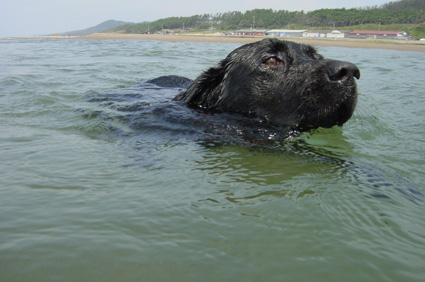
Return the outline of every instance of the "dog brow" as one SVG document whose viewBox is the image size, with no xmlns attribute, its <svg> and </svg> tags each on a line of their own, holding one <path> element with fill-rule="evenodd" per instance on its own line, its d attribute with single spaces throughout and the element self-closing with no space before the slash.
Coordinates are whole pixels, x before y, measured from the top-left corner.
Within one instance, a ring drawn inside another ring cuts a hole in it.
<svg viewBox="0 0 425 282">
<path fill-rule="evenodd" d="M 309 45 L 305 45 L 307 46 L 303 46 L 305 50 L 302 50 L 309 55 L 316 55 L 317 51 L 315 48 Z"/>
</svg>

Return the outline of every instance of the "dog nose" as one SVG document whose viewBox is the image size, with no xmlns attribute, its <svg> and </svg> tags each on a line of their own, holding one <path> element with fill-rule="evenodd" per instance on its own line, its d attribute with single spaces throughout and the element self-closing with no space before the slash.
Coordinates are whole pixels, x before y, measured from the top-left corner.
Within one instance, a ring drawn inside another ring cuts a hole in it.
<svg viewBox="0 0 425 282">
<path fill-rule="evenodd" d="M 357 66 L 349 62 L 333 61 L 329 66 L 327 75 L 331 81 L 343 81 L 348 80 L 354 77 L 358 79 L 360 78 L 360 72 Z"/>
</svg>

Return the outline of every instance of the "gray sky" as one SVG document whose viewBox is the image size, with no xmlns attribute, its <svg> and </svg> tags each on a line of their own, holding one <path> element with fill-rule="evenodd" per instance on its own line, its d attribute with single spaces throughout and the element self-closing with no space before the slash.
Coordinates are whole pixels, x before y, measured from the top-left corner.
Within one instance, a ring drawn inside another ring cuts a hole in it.
<svg viewBox="0 0 425 282">
<path fill-rule="evenodd" d="M 151 21 L 162 18 L 173 16 L 189 16 L 197 14 L 203 14 L 233 11 L 244 11 L 259 8 L 279 10 L 299 11 L 300 10 L 309 11 L 324 8 L 348 8 L 381 5 L 394 0 L 314 0 L 249 0 L 245 1 L 237 0 L 211 0 L 207 1 L 193 0 L 180 1 L 176 0 L 117 0 L 113 1 L 103 0 L 0 0 L 0 8 L 2 15 L 0 19 L 0 37 L 34 35 L 57 33 L 88 28 L 110 19 L 133 22 Z"/>
</svg>

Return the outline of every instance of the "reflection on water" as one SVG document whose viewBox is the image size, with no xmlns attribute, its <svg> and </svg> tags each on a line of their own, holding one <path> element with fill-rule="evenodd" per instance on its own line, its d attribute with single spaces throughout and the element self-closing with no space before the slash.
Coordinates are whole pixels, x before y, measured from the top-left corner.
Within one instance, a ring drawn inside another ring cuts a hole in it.
<svg viewBox="0 0 425 282">
<path fill-rule="evenodd" d="M 357 189 L 365 192 L 372 197 L 389 198 L 391 194 L 396 193 L 403 195 L 415 203 L 424 201 L 424 196 L 413 184 L 399 176 L 388 177 L 376 168 L 361 165 L 347 159 L 346 155 L 341 154 L 344 142 L 332 146 L 333 152 L 326 145 L 319 147 L 308 144 L 302 139 L 292 140 L 272 147 L 244 147 L 226 146 L 208 147 L 208 152 L 204 154 L 202 160 L 197 162 L 197 169 L 211 174 L 210 183 L 218 186 L 224 179 L 229 183 L 242 183 L 253 186 L 245 191 L 248 195 L 239 197 L 238 200 L 261 198 L 265 200 L 269 197 L 282 197 L 287 196 L 296 198 L 326 190 L 327 185 L 332 184 L 332 180 L 340 185 L 342 189 Z M 311 183 L 311 187 L 307 184 L 301 187 L 293 186 L 293 184 L 304 178 L 306 183 Z M 345 148 L 345 152 L 349 152 L 349 148 Z M 228 200 L 235 199 L 228 196 Z M 326 144 L 325 137 L 322 143 Z M 220 191 L 228 193 L 230 191 Z M 311 182 L 307 180 L 311 178 Z"/>
</svg>

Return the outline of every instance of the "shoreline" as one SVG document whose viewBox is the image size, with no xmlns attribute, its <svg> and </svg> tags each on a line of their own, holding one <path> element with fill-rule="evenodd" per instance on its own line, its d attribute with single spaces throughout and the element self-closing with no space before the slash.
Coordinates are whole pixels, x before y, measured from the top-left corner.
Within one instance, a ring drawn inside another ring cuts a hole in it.
<svg viewBox="0 0 425 282">
<path fill-rule="evenodd" d="M 107 33 L 94 33 L 86 36 L 44 36 L 22 37 L 10 37 L 6 39 L 67 39 L 90 40 L 150 40 L 157 41 L 180 42 L 195 42 L 238 43 L 245 44 L 260 41 L 266 37 L 246 37 L 224 36 L 217 34 L 169 34 L 165 35 L 159 34 L 129 34 Z M 408 51 L 425 52 L 425 43 L 414 41 L 401 41 L 379 40 L 355 39 L 336 39 L 314 38 L 281 38 L 285 40 L 317 46 L 324 47 L 364 48 L 369 49 L 386 49 L 404 51 Z"/>
</svg>

